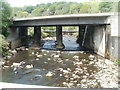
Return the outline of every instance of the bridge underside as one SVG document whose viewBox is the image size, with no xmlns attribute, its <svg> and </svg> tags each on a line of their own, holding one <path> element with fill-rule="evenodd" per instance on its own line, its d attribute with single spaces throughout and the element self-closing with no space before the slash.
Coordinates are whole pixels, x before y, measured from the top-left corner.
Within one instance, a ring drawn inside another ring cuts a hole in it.
<svg viewBox="0 0 120 90">
<path fill-rule="evenodd" d="M 108 40 L 106 40 L 106 35 L 108 34 L 107 31 L 107 27 L 111 26 L 109 25 L 79 25 L 78 28 L 79 28 L 77 41 L 75 42 L 79 43 L 79 45 L 86 48 L 90 50 L 92 50 L 101 55 L 105 57 L 109 57 L 109 54 L 106 55 L 106 52 L 108 52 L 107 47 L 109 45 L 107 45 Z M 11 43 L 11 48 L 13 48 L 13 49 L 22 45 L 27 45 L 28 43 L 28 36 L 27 34 L 28 30 L 27 28 L 29 27 L 24 26 L 20 27 L 21 26 L 17 27 L 10 27 L 12 28 L 8 31 L 12 31 L 9 33 L 11 33 L 9 37 L 9 41 L 13 41 Z M 62 25 L 57 25 L 56 28 L 56 48 L 59 49 L 64 49 L 65 47 L 64 43 L 63 45 L 62 29 Z M 33 46 L 35 47 L 39 46 L 40 48 L 41 44 L 41 27 L 43 26 L 34 26 L 34 42 Z"/>
</svg>

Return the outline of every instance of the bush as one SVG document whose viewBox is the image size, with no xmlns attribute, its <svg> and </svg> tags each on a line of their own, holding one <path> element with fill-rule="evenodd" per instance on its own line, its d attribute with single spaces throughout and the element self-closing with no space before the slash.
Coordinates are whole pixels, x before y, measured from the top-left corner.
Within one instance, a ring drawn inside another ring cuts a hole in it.
<svg viewBox="0 0 120 90">
<path fill-rule="evenodd" d="M 116 60 L 115 63 L 116 65 L 120 66 L 120 60 Z"/>
<path fill-rule="evenodd" d="M 9 47 L 9 43 L 6 41 L 4 36 L 0 34 L 0 53 L 4 56 L 6 56 L 10 54 L 8 51 Z"/>
</svg>

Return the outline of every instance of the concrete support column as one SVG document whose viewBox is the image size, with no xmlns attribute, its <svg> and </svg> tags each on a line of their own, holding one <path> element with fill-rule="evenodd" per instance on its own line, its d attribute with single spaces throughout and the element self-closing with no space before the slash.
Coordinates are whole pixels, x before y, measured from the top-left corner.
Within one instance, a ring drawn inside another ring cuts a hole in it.
<svg viewBox="0 0 120 90">
<path fill-rule="evenodd" d="M 28 30 L 27 32 L 27 27 L 19 27 L 19 39 L 21 39 L 21 41 L 22 45 L 23 45 L 27 46 L 28 44 L 28 35 L 27 34 Z"/>
<path fill-rule="evenodd" d="M 26 38 L 28 36 L 27 33 L 27 27 L 19 27 L 19 36 L 22 40 L 22 38 Z"/>
<path fill-rule="evenodd" d="M 56 26 L 56 39 L 57 43 L 56 44 L 56 48 L 61 49 L 63 49 L 65 47 L 62 41 L 63 41 L 62 38 L 62 26 Z"/>
<path fill-rule="evenodd" d="M 79 26 L 78 38 L 76 42 L 80 44 L 81 46 L 82 44 L 82 43 L 84 32 L 85 26 L 83 25 L 84 26 Z"/>
<path fill-rule="evenodd" d="M 36 44 L 40 45 L 41 39 L 41 27 L 39 26 L 35 26 L 34 29 L 34 37 L 35 41 L 34 44 Z"/>
</svg>

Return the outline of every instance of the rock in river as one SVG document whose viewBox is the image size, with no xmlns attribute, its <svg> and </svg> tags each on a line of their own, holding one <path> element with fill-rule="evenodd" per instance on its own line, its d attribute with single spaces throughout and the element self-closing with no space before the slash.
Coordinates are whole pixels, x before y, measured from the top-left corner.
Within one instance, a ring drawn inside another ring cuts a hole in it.
<svg viewBox="0 0 120 90">
<path fill-rule="evenodd" d="M 46 77 L 51 77 L 55 74 L 52 72 L 48 72 L 46 75 Z"/>
<path fill-rule="evenodd" d="M 16 67 L 20 67 L 21 63 L 13 63 L 13 65 L 11 66 Z"/>
<path fill-rule="evenodd" d="M 33 66 L 32 64 L 30 65 L 26 65 L 26 69 L 30 69 L 34 67 Z"/>
</svg>

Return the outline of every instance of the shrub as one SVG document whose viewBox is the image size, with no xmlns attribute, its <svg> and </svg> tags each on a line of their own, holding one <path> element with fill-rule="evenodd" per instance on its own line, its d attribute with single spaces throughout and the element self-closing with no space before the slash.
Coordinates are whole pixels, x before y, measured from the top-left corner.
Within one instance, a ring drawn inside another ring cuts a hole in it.
<svg viewBox="0 0 120 90">
<path fill-rule="evenodd" d="M 6 41 L 4 36 L 0 34 L 0 53 L 4 56 L 6 56 L 10 54 L 8 51 L 9 47 L 9 43 Z"/>
<path fill-rule="evenodd" d="M 115 63 L 116 65 L 120 66 L 120 60 L 116 60 Z"/>
</svg>

